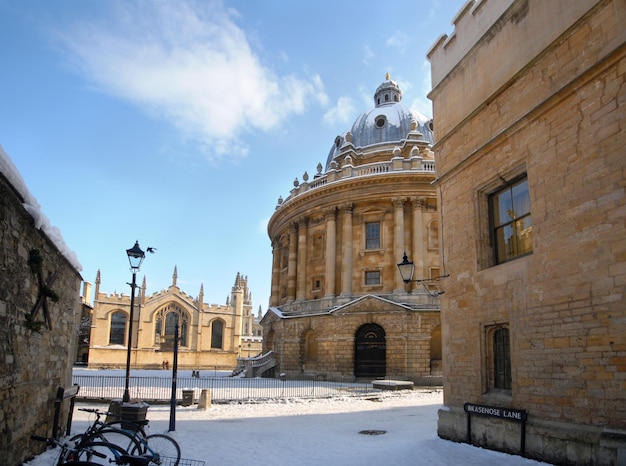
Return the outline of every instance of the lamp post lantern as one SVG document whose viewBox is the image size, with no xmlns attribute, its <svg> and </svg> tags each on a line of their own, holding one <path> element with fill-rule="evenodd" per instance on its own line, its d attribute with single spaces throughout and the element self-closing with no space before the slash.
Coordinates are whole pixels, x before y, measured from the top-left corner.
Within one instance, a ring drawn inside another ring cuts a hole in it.
<svg viewBox="0 0 626 466">
<path fill-rule="evenodd" d="M 404 283 L 409 283 L 412 279 L 414 271 L 414 263 L 408 260 L 408 258 L 405 251 L 402 262 L 397 264 L 399 270 Z"/>
<path fill-rule="evenodd" d="M 128 284 L 131 286 L 131 296 L 129 317 L 127 347 L 127 355 L 125 381 L 125 388 L 122 401 L 125 402 L 130 402 L 129 384 L 130 378 L 130 369 L 131 353 L 134 304 L 136 281 L 136 275 L 145 257 L 145 252 L 140 247 L 137 240 L 135 244 L 132 248 L 126 250 L 132 273 L 132 283 Z"/>
</svg>

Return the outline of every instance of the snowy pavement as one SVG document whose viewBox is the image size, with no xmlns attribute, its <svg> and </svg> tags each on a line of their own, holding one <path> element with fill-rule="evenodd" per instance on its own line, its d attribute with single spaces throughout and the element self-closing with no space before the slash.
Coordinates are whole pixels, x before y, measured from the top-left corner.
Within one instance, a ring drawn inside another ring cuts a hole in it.
<svg viewBox="0 0 626 466">
<path fill-rule="evenodd" d="M 257 466 L 308 465 L 374 466 L 399 465 L 504 465 L 511 466 L 544 464 L 524 458 L 443 440 L 437 437 L 437 411 L 442 405 L 442 391 L 433 389 L 391 392 L 384 392 L 369 398 L 295 399 L 243 404 L 214 404 L 208 410 L 199 410 L 197 406 L 177 407 L 175 432 L 170 433 L 180 444 L 183 458 L 206 461 L 206 466 L 217 464 L 222 466 L 248 464 Z M 166 405 L 153 405 L 147 410 L 151 433 L 163 433 L 169 429 L 170 408 Z M 51 466 L 56 453 L 52 449 L 25 464 L 29 466 Z M 86 428 L 90 415 L 75 409 L 73 431 L 79 433 Z M 89 404 L 90 407 L 109 408 L 106 404 Z M 77 402 L 77 408 L 86 405 Z"/>
</svg>

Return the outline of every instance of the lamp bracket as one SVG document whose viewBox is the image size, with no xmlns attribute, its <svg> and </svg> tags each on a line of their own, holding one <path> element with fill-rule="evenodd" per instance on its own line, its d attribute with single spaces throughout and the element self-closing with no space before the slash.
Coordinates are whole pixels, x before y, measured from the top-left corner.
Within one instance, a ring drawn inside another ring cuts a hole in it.
<svg viewBox="0 0 626 466">
<path fill-rule="evenodd" d="M 447 274 L 445 275 L 441 275 L 436 277 L 420 279 L 412 280 L 402 280 L 407 284 L 412 282 L 415 283 L 420 283 L 424 288 L 427 293 L 432 297 L 436 297 L 446 292 L 442 291 L 433 291 L 429 290 L 425 283 L 431 281 L 436 281 L 442 278 L 446 278 L 451 275 Z"/>
</svg>

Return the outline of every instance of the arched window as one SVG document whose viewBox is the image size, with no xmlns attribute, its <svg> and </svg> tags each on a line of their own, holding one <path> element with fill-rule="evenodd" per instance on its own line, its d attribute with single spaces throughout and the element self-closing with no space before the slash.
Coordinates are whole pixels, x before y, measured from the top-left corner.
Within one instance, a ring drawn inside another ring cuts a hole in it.
<svg viewBox="0 0 626 466">
<path fill-rule="evenodd" d="M 305 352 L 304 357 L 305 361 L 316 361 L 318 357 L 318 346 L 317 337 L 314 332 L 308 332 L 305 339 Z"/>
<path fill-rule="evenodd" d="M 493 333 L 493 387 L 497 389 L 511 390 L 511 365 L 510 352 L 509 329 L 505 327 L 496 329 Z"/>
<path fill-rule="evenodd" d="M 224 323 L 220 320 L 216 320 L 212 322 L 211 343 L 211 348 L 218 349 L 223 348 L 223 335 Z"/>
<path fill-rule="evenodd" d="M 161 342 L 162 328 L 162 318 L 158 317 L 155 322 L 155 344 L 160 344 Z"/>
<path fill-rule="evenodd" d="M 162 350 L 173 349 L 173 345 L 174 341 L 176 324 L 178 323 L 178 334 L 179 338 L 178 342 L 179 346 L 188 346 L 188 314 L 180 308 L 174 304 L 169 304 L 158 311 L 155 316 L 155 344 L 160 344 Z"/>
<path fill-rule="evenodd" d="M 428 249 L 439 249 L 439 229 L 437 220 L 432 220 L 428 225 Z"/>
<path fill-rule="evenodd" d="M 110 324 L 110 328 L 109 345 L 125 345 L 126 314 L 123 311 L 116 311 L 111 314 Z"/>
</svg>

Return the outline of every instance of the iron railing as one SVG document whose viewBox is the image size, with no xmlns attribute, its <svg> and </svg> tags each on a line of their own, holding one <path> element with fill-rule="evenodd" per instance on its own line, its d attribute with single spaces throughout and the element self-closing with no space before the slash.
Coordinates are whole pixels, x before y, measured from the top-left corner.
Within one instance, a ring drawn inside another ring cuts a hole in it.
<svg viewBox="0 0 626 466">
<path fill-rule="evenodd" d="M 206 377 L 177 377 L 176 398 L 181 400 L 183 391 L 193 390 L 194 399 L 198 399 L 201 391 L 205 389 L 210 390 L 210 397 L 213 402 L 222 402 L 298 398 L 327 398 L 341 396 L 361 396 L 379 392 L 379 389 L 374 389 L 371 382 L 365 383 L 354 382 L 352 378 L 332 380 L 285 380 L 273 378 Z M 108 400 L 121 399 L 124 391 L 125 376 L 97 375 L 83 375 L 73 374 L 73 383 L 80 386 L 77 399 L 92 400 Z M 130 398 L 155 402 L 171 400 L 172 378 L 136 377 L 130 376 Z"/>
</svg>

